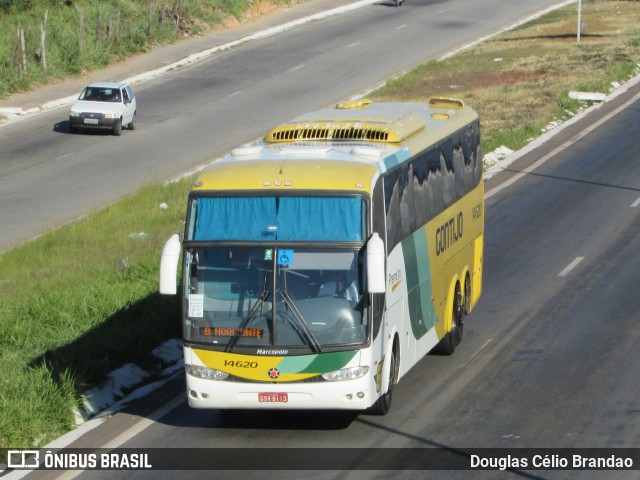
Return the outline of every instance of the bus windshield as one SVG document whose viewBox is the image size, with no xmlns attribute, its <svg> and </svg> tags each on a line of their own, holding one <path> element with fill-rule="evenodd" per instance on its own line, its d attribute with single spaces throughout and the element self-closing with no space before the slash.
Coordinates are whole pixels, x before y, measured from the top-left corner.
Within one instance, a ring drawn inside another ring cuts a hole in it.
<svg viewBox="0 0 640 480">
<path fill-rule="evenodd" d="M 365 342 L 367 338 L 367 317 L 362 299 L 362 255 L 360 249 L 312 248 L 279 248 L 275 246 L 254 247 L 197 247 L 187 249 L 187 270 L 184 284 L 186 291 L 184 337 L 186 342 L 204 344 L 233 352 L 240 348 L 301 348 L 318 353 L 324 348 Z"/>
</svg>

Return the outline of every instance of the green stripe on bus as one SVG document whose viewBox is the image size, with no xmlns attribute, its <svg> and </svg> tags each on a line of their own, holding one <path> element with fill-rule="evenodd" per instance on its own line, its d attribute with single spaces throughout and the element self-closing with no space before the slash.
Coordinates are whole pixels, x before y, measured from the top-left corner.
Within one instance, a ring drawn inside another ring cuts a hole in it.
<svg viewBox="0 0 640 480">
<path fill-rule="evenodd" d="M 427 331 L 435 325 L 435 313 L 431 299 L 432 295 L 431 275 L 426 230 L 425 228 L 421 228 L 402 242 L 402 246 L 407 280 L 409 311 L 410 321 L 413 335 L 417 339 L 421 338 Z"/>
<path fill-rule="evenodd" d="M 349 363 L 357 353 L 357 351 L 345 351 L 343 352 L 337 352 L 317 354 L 313 360 L 304 368 L 296 373 L 324 373 L 340 369 Z M 289 372 L 289 361 L 295 361 L 295 357 L 285 357 L 279 366 L 282 366 L 282 371 L 286 371 Z"/>
<path fill-rule="evenodd" d="M 302 355 L 304 356 L 299 356 L 283 357 L 281 361 L 277 366 L 280 371 L 284 373 L 299 373 L 303 371 L 316 359 L 317 355 Z"/>
<path fill-rule="evenodd" d="M 416 339 L 420 338 L 426 333 L 426 329 L 421 319 L 423 318 L 422 303 L 420 300 L 420 285 L 421 275 L 420 270 L 422 266 L 418 254 L 422 245 L 416 245 L 416 239 L 417 235 L 414 234 L 402 241 L 402 249 L 404 258 L 408 295 L 409 312 L 410 322 L 413 334 Z"/>
<path fill-rule="evenodd" d="M 437 321 L 432 299 L 433 295 L 432 280 L 432 274 L 429 255 L 429 247 L 426 227 L 419 230 L 414 234 L 415 240 L 419 254 L 417 261 L 420 278 L 420 299 L 423 324 L 425 332 L 434 327 Z"/>
</svg>

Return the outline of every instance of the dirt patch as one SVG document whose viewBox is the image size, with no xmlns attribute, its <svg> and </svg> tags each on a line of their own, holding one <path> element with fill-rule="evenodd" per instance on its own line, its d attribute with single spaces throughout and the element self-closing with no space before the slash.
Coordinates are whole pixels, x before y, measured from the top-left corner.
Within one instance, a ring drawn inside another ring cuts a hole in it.
<svg viewBox="0 0 640 480">
<path fill-rule="evenodd" d="M 549 74 L 546 70 L 529 71 L 517 70 L 511 70 L 507 71 L 474 73 L 465 73 L 448 76 L 434 80 L 432 85 L 436 91 L 445 91 L 451 89 L 461 89 L 470 90 L 472 89 L 530 83 L 537 82 Z"/>
<path fill-rule="evenodd" d="M 640 11 L 637 2 L 603 1 L 583 3 L 581 40 L 577 41 L 575 5 L 569 5 L 537 20 L 500 35 L 443 61 L 433 61 L 418 67 L 407 75 L 389 82 L 381 89 L 368 95 L 374 100 L 397 101 L 422 101 L 432 96 L 443 96 L 461 98 L 478 112 L 482 120 L 483 146 L 487 152 L 504 145 L 515 151 L 544 131 L 570 118 L 587 105 L 571 98 L 567 93 L 573 90 L 608 94 L 615 85 L 624 83 L 640 73 L 640 32 L 638 28 Z"/>
<path fill-rule="evenodd" d="M 257 17 L 259 18 L 269 13 L 278 8 L 283 8 L 283 5 L 275 5 L 268 0 L 258 0 L 253 6 L 246 16 L 248 20 L 253 19 Z"/>
<path fill-rule="evenodd" d="M 224 20 L 222 24 L 223 28 L 233 28 L 249 22 L 260 20 L 262 17 L 279 9 L 286 8 L 286 5 L 276 4 L 269 0 L 257 0 L 245 14 L 242 19 L 239 20 L 233 16 L 230 16 Z"/>
</svg>

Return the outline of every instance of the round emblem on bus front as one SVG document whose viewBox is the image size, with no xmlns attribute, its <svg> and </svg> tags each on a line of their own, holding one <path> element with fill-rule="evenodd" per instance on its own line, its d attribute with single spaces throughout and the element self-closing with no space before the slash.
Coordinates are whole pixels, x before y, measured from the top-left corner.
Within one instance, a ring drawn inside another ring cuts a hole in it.
<svg viewBox="0 0 640 480">
<path fill-rule="evenodd" d="M 277 368 L 271 368 L 268 372 L 269 377 L 272 379 L 276 379 L 278 378 L 280 374 Z"/>
</svg>

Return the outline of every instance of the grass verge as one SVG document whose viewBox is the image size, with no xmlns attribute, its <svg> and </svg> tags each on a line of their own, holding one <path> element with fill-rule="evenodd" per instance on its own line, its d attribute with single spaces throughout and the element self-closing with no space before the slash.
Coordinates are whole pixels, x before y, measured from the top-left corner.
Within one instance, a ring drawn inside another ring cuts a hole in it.
<svg viewBox="0 0 640 480">
<path fill-rule="evenodd" d="M 73 424 L 73 407 L 78 405 L 81 393 L 91 386 L 99 384 L 110 371 L 131 361 L 154 370 L 147 353 L 166 339 L 180 337 L 177 299 L 157 295 L 159 251 L 170 234 L 183 231 L 183 220 L 191 179 L 168 185 L 152 185 L 92 215 L 4 253 L 0 258 L 0 396 L 0 448 L 37 446 L 69 430 Z M 169 208 L 159 208 L 165 202 Z"/>
<path fill-rule="evenodd" d="M 273 6 L 290 5 L 295 0 L 173 0 L 169 1 L 115 0 L 104 2 L 89 0 L 59 1 L 42 0 L 0 0 L 0 97 L 71 75 L 79 75 L 132 55 L 194 35 L 200 35 L 211 29 L 243 20 Z"/>
<path fill-rule="evenodd" d="M 622 83 L 638 73 L 640 58 L 640 9 L 636 1 L 583 1 L 582 22 L 588 26 L 582 29 L 580 43 L 576 39 L 577 18 L 575 4 L 558 10 L 534 21 L 484 42 L 443 61 L 429 62 L 390 82 L 369 96 L 375 100 L 421 101 L 433 96 L 440 96 L 461 98 L 479 113 L 482 127 L 484 152 L 490 152 L 503 145 L 513 150 L 520 148 L 536 137 L 553 122 L 567 120 L 584 106 L 582 102 L 569 98 L 569 91 L 583 91 L 609 93 L 613 82 Z"/>
<path fill-rule="evenodd" d="M 147 352 L 166 339 L 180 336 L 177 299 L 157 295 L 158 263 L 163 244 L 170 234 L 183 231 L 183 220 L 191 178 L 168 185 L 150 185 L 139 192 L 85 218 L 0 255 L 0 448 L 25 448 L 41 446 L 74 427 L 73 411 L 83 391 L 100 383 L 109 372 L 131 361 L 152 368 Z M 437 95 L 460 97 L 480 112 L 486 153 L 501 145 L 519 149 L 553 121 L 571 116 L 582 105 L 568 97 L 569 90 L 609 91 L 611 82 L 622 82 L 637 73 L 640 60 L 640 9 L 634 1 L 583 1 L 583 20 L 587 25 L 578 44 L 575 37 L 575 5 L 567 7 L 440 62 L 428 62 L 370 95 L 377 100 L 422 100 Z M 158 208 L 164 202 L 169 209 Z"/>
</svg>

